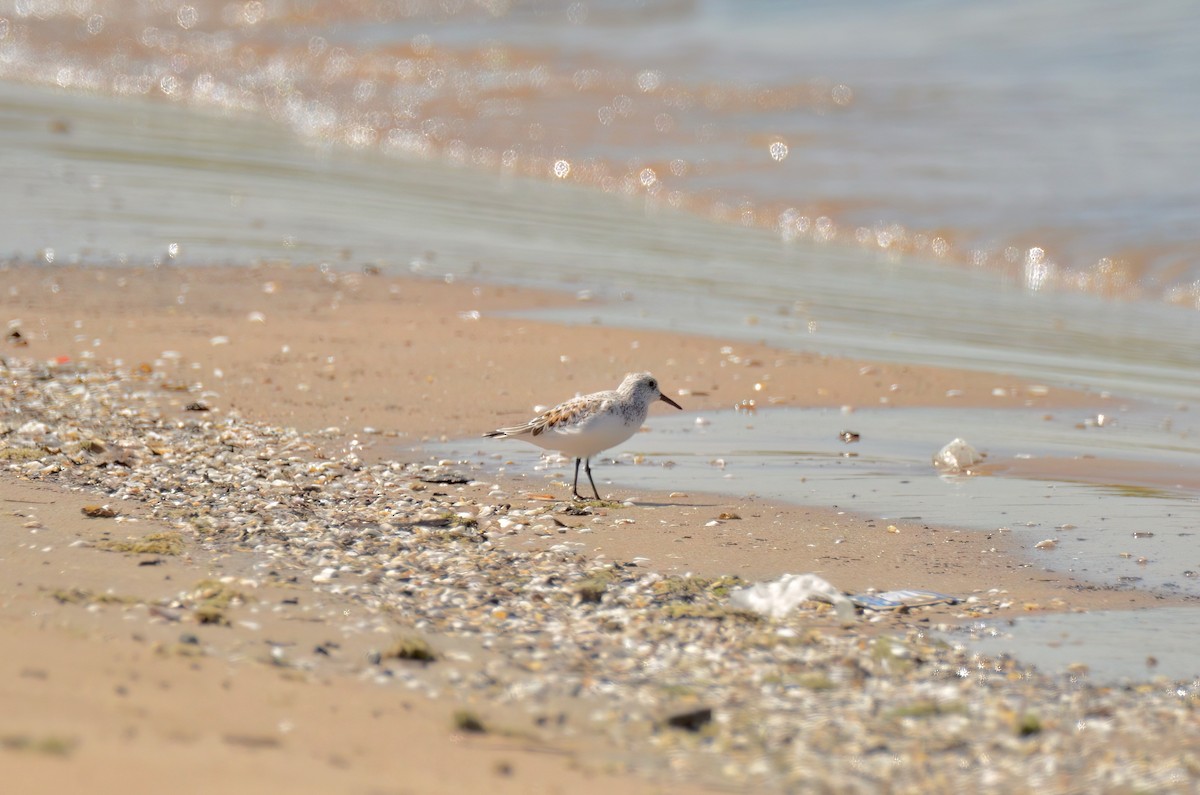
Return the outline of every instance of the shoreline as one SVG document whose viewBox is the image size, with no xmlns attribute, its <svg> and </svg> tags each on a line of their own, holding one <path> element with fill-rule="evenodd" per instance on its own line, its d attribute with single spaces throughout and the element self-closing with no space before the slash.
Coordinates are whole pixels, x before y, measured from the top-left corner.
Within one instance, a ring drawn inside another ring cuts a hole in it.
<svg viewBox="0 0 1200 795">
<path fill-rule="evenodd" d="M 126 370 L 161 387 L 176 411 L 200 403 L 204 418 L 237 417 L 315 434 L 325 455 L 354 454 L 369 463 L 429 464 L 423 441 L 476 437 L 486 430 L 526 418 L 533 407 L 613 384 L 631 369 L 652 369 L 689 412 L 726 408 L 747 401 L 778 407 L 1032 407 L 1046 411 L 1111 405 L 1109 398 L 990 373 L 850 360 L 694 336 L 583 324 L 563 327 L 508 316 L 523 309 L 570 304 L 574 296 L 487 284 L 448 284 L 435 280 L 310 268 L 265 266 L 252 268 L 114 269 L 19 267 L 4 270 L 11 286 L 0 308 L 10 326 L 19 318 L 25 344 L 7 349 L 17 355 Z M 846 589 L 911 587 L 913 582 L 879 582 L 896 571 L 920 571 L 943 578 L 951 569 L 973 570 L 981 563 L 959 554 L 946 566 L 936 548 L 953 549 L 953 537 L 974 539 L 1012 565 L 1037 568 L 1032 554 L 1004 532 L 932 526 L 941 543 L 930 543 L 927 522 L 882 522 L 849 508 L 792 504 L 726 494 L 673 498 L 689 491 L 680 483 L 678 492 L 636 491 L 639 508 L 674 514 L 657 522 L 701 531 L 723 511 L 745 516 L 702 539 L 701 532 L 643 547 L 644 534 L 597 526 L 576 537 L 594 544 L 592 552 L 631 559 L 641 556 L 676 570 L 778 576 L 782 547 L 796 553 L 820 545 L 813 561 L 846 582 Z M 535 507 L 558 492 L 536 481 L 489 474 L 508 500 L 532 485 Z M 1074 466 L 1085 479 L 1094 463 L 1061 461 L 1051 463 L 1059 477 Z M 829 543 L 843 537 L 866 539 L 864 547 L 836 549 Z M 1038 579 L 1090 585 L 1069 576 L 1040 575 Z M 732 533 L 755 537 L 763 549 L 733 540 Z M 680 547 L 687 547 L 686 563 L 667 563 Z M 1024 585 L 1018 577 L 997 584 L 1003 590 Z M 965 588 L 971 578 L 962 576 L 947 587 Z M 1129 604 L 1147 605 L 1131 588 Z M 1106 597 L 1099 606 L 1115 607 L 1118 600 Z M 985 565 L 997 577 L 1002 567 Z"/>
<path fill-rule="evenodd" d="M 353 691 L 368 702 L 381 677 L 438 698 L 422 719 L 439 723 L 430 770 L 462 768 L 517 791 L 549 774 L 576 792 L 581 779 L 611 788 L 614 771 L 635 791 L 657 791 L 675 777 L 722 786 L 721 755 L 767 789 L 801 782 L 791 764 L 760 770 L 734 740 L 746 720 L 784 721 L 787 714 L 739 709 L 738 689 L 797 653 L 842 662 L 860 652 L 879 696 L 910 704 L 929 685 L 953 686 L 943 667 L 967 655 L 926 646 L 925 630 L 983 610 L 992 616 L 1042 610 L 1164 604 L 1152 594 L 1098 588 L 1026 567 L 1012 538 L 899 523 L 894 533 L 867 518 L 729 497 L 640 494 L 633 506 L 599 506 L 581 518 L 560 512 L 561 502 L 521 498 L 519 481 L 453 483 L 451 467 L 428 467 L 417 450 L 411 460 L 379 460 L 372 440 L 469 434 L 567 390 L 582 392 L 644 360 L 703 406 L 730 405 L 758 383 L 784 401 L 945 400 L 945 377 L 969 399 L 987 402 L 1004 377 L 832 360 L 707 340 L 585 326 L 557 329 L 487 314 L 520 303 L 563 299 L 488 285 L 452 285 L 303 270 L 191 270 L 167 273 L 10 269 L 5 321 L 20 317 L 24 345 L 5 347 L 6 361 L 68 359 L 35 375 L 10 402 L 5 450 L 22 438 L 43 446 L 25 459 L 10 453 L 0 486 L 26 534 L 7 535 L 2 564 L 16 568 L 0 598 L 0 619 L 34 656 L 78 655 L 81 634 L 87 649 L 128 661 L 131 647 L 166 655 L 169 681 L 259 677 Z M 987 577 L 968 606 L 928 608 L 840 629 L 821 605 L 807 606 L 777 628 L 806 639 L 796 648 L 724 607 L 718 579 L 740 560 L 764 575 L 790 553 L 770 548 L 783 527 L 797 550 L 828 536 L 835 531 L 866 543 L 824 560 L 831 581 L 840 588 L 872 587 L 885 574 L 925 570 L 931 589 L 965 591 Z M 182 745 L 229 755 L 312 749 L 276 725 L 247 734 L 218 729 L 211 716 Z M 506 768 L 487 753 L 456 761 L 443 755 L 465 743 L 446 716 L 458 698 L 493 727 L 478 744 L 542 743 L 559 751 L 517 750 Z M 79 706 L 42 698 L 6 716 L 5 737 L 53 738 Z M 1012 664 L 996 661 L 996 679 L 957 696 L 989 729 L 972 742 L 991 742 L 1009 726 L 997 711 Z M 430 666 L 392 660 L 386 676 L 365 658 L 408 632 L 426 639 L 442 657 Z M 181 532 L 184 555 L 110 553 L 97 547 L 150 529 Z M 327 760 L 331 781 L 365 781 L 387 768 L 386 751 L 364 736 L 353 765 Z M 690 706 L 718 711 L 710 748 L 655 722 Z M 836 715 L 856 689 L 834 666 L 825 685 L 795 691 Z M 610 635 L 660 646 L 651 656 L 675 684 L 632 676 L 645 660 L 622 656 Z M 1143 771 L 1175 752 L 1150 729 L 1120 763 Z M 59 775 L 93 771 L 100 723 L 67 750 Z M 205 581 L 213 578 L 239 592 L 224 605 L 226 623 L 200 624 Z M 60 671 L 12 657 L 8 688 L 31 677 L 51 691 L 68 686 Z M 745 668 L 713 672 L 677 653 L 689 644 L 724 649 Z M 1075 746 L 1081 765 L 1103 747 L 1049 730 L 1070 716 L 1047 703 L 1043 738 Z M 95 714 L 119 714 L 150 736 L 181 732 L 124 711 L 119 694 Z M 75 440 L 54 428 L 24 430 L 26 415 L 56 415 L 87 432 Z M 89 520 L 78 512 L 99 483 L 119 516 Z M 351 727 L 355 717 L 328 705 L 296 710 L 308 720 Z M 849 756 L 826 759 L 822 782 L 854 782 Z M 915 666 L 877 657 L 881 637 L 895 637 L 895 661 L 918 652 L 927 660 Z M 1055 389 L 1044 405 L 1087 405 L 1092 396 Z M 499 682 L 540 694 L 514 703 L 497 699 Z M 928 764 L 947 776 L 957 767 L 952 744 Z M 702 540 L 696 532 L 722 512 L 739 514 Z M 895 753 L 908 754 L 903 735 L 875 724 Z M 32 772 L 61 759 L 11 753 Z M 1134 732 L 1137 717 L 1117 703 L 1118 731 Z M 753 744 L 772 759 L 785 751 L 766 735 Z M 399 316 L 399 338 L 383 338 L 380 322 Z M 595 604 L 576 588 L 600 576 Z M 594 723 L 578 713 L 586 702 L 593 713 L 622 714 Z M 571 617 L 574 626 L 543 623 L 542 612 Z M 495 414 L 479 414 L 481 393 L 496 398 Z M 652 543 L 651 567 L 627 566 Z M 18 476 L 76 483 L 70 492 Z M 655 706 L 630 712 L 625 691 Z M 124 469 L 139 473 L 142 505 Z M 204 699 L 201 688 L 162 699 Z M 1019 777 L 1024 752 L 1005 759 Z M 124 686 L 99 671 L 105 692 Z M 666 563 L 674 549 L 687 549 L 687 561 Z M 641 526 L 667 527 L 671 535 L 640 533 Z M 1058 688 L 1057 680 L 1036 675 L 1037 687 Z M 599 383 L 575 383 L 579 372 L 594 373 Z M 569 356 L 548 374 L 537 364 Z M 1188 706 L 1162 695 L 1164 711 Z M 685 762 L 663 766 L 673 748 Z M 562 763 L 550 772 L 531 759 Z M 148 752 L 132 740 L 122 752 Z M 106 405 L 120 410 L 104 425 Z M 582 537 L 585 550 L 563 548 Z M 425 603 L 436 592 L 447 606 Z M 563 696 L 582 687 L 583 701 Z"/>
</svg>

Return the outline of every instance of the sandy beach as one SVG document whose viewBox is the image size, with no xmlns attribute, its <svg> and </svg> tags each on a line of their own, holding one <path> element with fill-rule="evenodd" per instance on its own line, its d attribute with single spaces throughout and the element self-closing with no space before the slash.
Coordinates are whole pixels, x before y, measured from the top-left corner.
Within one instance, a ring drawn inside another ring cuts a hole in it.
<svg viewBox="0 0 1200 795">
<path fill-rule="evenodd" d="M 1138 590 L 1102 588 L 1042 569 L 1010 534 L 876 520 L 837 511 L 676 490 L 564 512 L 569 483 L 498 477 L 427 459 L 421 440 L 470 437 L 526 417 L 534 406 L 615 385 L 628 370 L 652 370 L 687 411 L 736 406 L 1032 406 L 1051 411 L 1104 408 L 1105 398 L 989 373 L 833 359 L 725 340 L 584 324 L 567 327 L 522 320 L 504 313 L 571 302 L 575 297 L 506 287 L 299 268 L 80 269 L 9 265 L 0 269 L 4 388 L 0 424 L 0 496 L 6 518 L 0 542 L 0 759 L 19 791 L 173 791 L 510 792 L 839 790 L 955 791 L 970 787 L 1185 791 L 1196 785 L 1197 691 L 1158 683 L 1122 691 L 1088 685 L 1083 666 L 1072 679 L 1045 677 L 1008 660 L 981 660 L 932 641 L 929 630 L 975 617 L 1160 605 L 1168 600 Z M 775 623 L 729 610 L 728 590 L 785 573 L 815 572 L 846 592 L 920 585 L 965 601 L 839 624 L 828 606 L 814 603 Z"/>
<path fill-rule="evenodd" d="M 1187 168 L 1200 127 L 1193 53 L 1199 17 L 1184 4 L 1004 3 L 458 3 L 73 0 L 0 4 L 0 614 L 0 790 L 19 792 L 679 793 L 1195 792 L 1200 789 L 1200 565 L 1195 538 L 1200 452 L 1200 267 L 1194 224 L 1200 193 Z M 628 371 L 652 371 L 683 412 L 658 403 L 638 435 L 592 461 L 601 500 L 571 501 L 571 461 L 482 435 L 577 394 L 614 387 Z M 824 596 L 770 613 L 750 597 L 788 573 Z M 983 454 L 968 476 L 935 471 L 931 455 L 958 436 Z M 921 588 L 929 602 L 890 609 L 871 598 Z"/>
</svg>

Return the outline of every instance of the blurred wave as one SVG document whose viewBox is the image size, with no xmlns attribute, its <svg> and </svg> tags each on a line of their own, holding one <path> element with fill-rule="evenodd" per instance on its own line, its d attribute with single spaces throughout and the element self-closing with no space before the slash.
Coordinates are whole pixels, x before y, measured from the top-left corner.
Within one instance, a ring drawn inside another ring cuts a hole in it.
<svg viewBox="0 0 1200 795">
<path fill-rule="evenodd" d="M 697 0 L 564 2 L 377 0 L 7 0 L 0 3 L 0 78 L 113 97 L 136 96 L 273 120 L 309 142 L 440 161 L 481 171 L 561 180 L 694 213 L 715 222 L 772 229 L 785 240 L 803 239 L 866 248 L 890 259 L 914 255 L 1003 276 L 1031 291 L 1066 289 L 1200 307 L 1200 188 L 1189 170 L 1200 131 L 1200 83 L 1194 79 L 1200 18 L 1190 2 L 1129 3 L 1080 1 L 965 4 L 944 0 L 902 3 Z"/>
</svg>

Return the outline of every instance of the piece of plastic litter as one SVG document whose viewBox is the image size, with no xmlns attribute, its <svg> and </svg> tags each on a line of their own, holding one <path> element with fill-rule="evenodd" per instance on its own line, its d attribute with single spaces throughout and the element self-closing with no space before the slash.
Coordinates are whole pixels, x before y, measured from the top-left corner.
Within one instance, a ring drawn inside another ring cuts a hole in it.
<svg viewBox="0 0 1200 795">
<path fill-rule="evenodd" d="M 849 599 L 852 603 L 866 609 L 877 611 L 888 611 L 908 607 L 918 607 L 939 604 L 957 604 L 959 599 L 953 596 L 923 589 L 903 589 L 870 594 L 866 593 L 850 595 Z"/>
<path fill-rule="evenodd" d="M 804 601 L 812 599 L 832 604 L 839 619 L 844 623 L 853 622 L 856 617 L 854 605 L 846 595 L 824 579 L 814 574 L 785 574 L 775 581 L 758 583 L 750 587 L 738 590 L 731 594 L 730 601 L 733 606 L 774 618 L 782 618 Z"/>
<path fill-rule="evenodd" d="M 968 472 L 970 468 L 983 461 L 984 456 L 968 442 L 960 438 L 955 438 L 933 456 L 933 465 L 942 472 L 955 474 Z"/>
</svg>

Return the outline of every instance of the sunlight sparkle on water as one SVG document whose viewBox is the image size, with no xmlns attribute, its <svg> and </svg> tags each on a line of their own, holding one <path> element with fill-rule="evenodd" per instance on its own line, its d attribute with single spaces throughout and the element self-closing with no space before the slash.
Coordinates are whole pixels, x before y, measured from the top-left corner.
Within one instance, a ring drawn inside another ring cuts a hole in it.
<svg viewBox="0 0 1200 795">
<path fill-rule="evenodd" d="M 1044 250 L 1038 246 L 1029 249 L 1026 255 L 1024 266 L 1024 283 L 1027 288 L 1034 291 L 1038 291 L 1046 287 L 1054 268 L 1053 263 L 1047 262 Z"/>
<path fill-rule="evenodd" d="M 970 58 L 927 30 L 960 30 L 969 41 L 977 26 L 969 13 L 936 7 L 893 38 L 938 45 L 915 62 L 908 46 L 873 45 L 872 56 L 890 68 L 859 72 L 855 55 L 821 48 L 825 37 L 860 24 L 831 11 L 809 28 L 797 27 L 787 54 L 773 51 L 769 40 L 721 28 L 723 10 L 704 4 L 683 4 L 671 14 L 639 16 L 641 4 L 617 4 L 601 20 L 579 1 L 540 21 L 538 40 L 526 40 L 523 4 L 365 0 L 343 3 L 186 0 L 129 3 L 123 0 L 20 1 L 0 18 L 0 79 L 102 95 L 143 96 L 189 106 L 264 114 L 304 139 L 404 157 L 441 158 L 451 163 L 545 179 L 566 179 L 610 193 L 660 192 L 666 202 L 702 217 L 782 232 L 784 240 L 846 241 L 885 250 L 889 258 L 926 255 L 996 271 L 1033 292 L 1063 289 L 1129 298 L 1132 291 L 1186 307 L 1200 306 L 1194 241 L 1183 230 L 1196 194 L 1171 164 L 1181 158 L 1175 143 L 1193 140 L 1194 111 L 1154 131 L 1127 161 L 1095 169 L 1089 146 L 1123 135 L 1120 123 L 1094 140 L 1069 135 L 1102 111 L 1105 119 L 1142 118 L 1140 102 L 1184 104 L 1160 91 L 1129 92 L 1131 86 L 1163 85 L 1187 63 L 1168 57 L 1137 68 L 1151 71 L 1123 87 L 1123 74 L 1088 60 L 1063 86 L 1078 94 L 1084 78 L 1115 84 L 1111 108 L 1076 107 L 1060 137 L 1032 125 L 1010 127 L 986 123 L 1007 107 L 978 86 L 990 84 L 989 55 L 1029 46 L 1032 64 L 1047 54 L 1026 39 L 1015 17 L 972 46 Z M 1128 12 L 1108 8 L 1085 39 L 1069 36 L 1055 47 L 1061 57 L 1081 57 L 1104 30 L 1120 30 Z M 751 23 L 760 35 L 809 16 L 797 5 Z M 1081 185 L 1073 199 L 1042 206 L 1040 185 L 1051 178 L 1060 186 Z M 1164 46 L 1187 38 L 1166 10 L 1153 33 Z M 827 223 L 777 225 L 781 210 L 790 204 Z M 988 169 L 1003 145 L 1021 146 L 1024 156 L 994 174 Z M 711 57 L 698 67 L 689 44 L 713 36 Z M 1099 172 L 1113 189 L 1092 201 L 1087 179 Z M 677 35 L 681 45 L 652 51 L 631 45 Z M 1020 101 L 1054 101 L 1055 86 L 1045 86 Z M 745 168 L 765 150 L 778 169 Z M 1027 255 L 1035 231 L 1043 256 Z M 987 205 L 1009 195 L 1002 213 Z M 1054 167 L 1032 170 L 1038 156 Z M 1078 143 L 1059 153 L 1060 139 Z M 1068 11 L 1037 11 L 1051 19 Z"/>
</svg>

